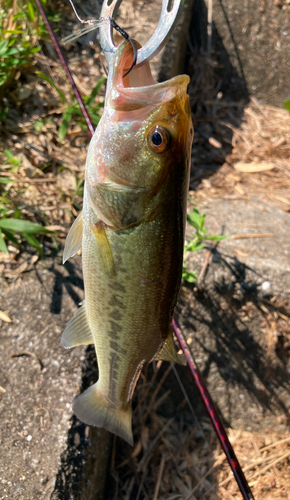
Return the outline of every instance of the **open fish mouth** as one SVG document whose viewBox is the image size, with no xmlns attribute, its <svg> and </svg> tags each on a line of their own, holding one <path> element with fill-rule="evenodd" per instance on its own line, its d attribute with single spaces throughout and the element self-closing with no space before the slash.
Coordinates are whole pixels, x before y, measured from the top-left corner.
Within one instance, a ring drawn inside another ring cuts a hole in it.
<svg viewBox="0 0 290 500">
<path fill-rule="evenodd" d="M 187 75 L 179 75 L 165 82 L 157 83 L 154 79 L 152 75 L 149 63 L 147 62 L 141 65 L 134 66 L 130 72 L 126 74 L 132 63 L 133 55 L 132 45 L 125 40 L 118 48 L 113 66 L 109 74 L 107 98 L 107 103 L 112 109 L 123 111 L 131 111 L 145 107 L 152 106 L 156 107 L 158 104 L 167 102 L 178 96 L 182 96 L 186 94 L 187 86 L 190 80 Z M 142 46 L 136 41 L 134 41 L 136 48 L 140 48 Z"/>
</svg>

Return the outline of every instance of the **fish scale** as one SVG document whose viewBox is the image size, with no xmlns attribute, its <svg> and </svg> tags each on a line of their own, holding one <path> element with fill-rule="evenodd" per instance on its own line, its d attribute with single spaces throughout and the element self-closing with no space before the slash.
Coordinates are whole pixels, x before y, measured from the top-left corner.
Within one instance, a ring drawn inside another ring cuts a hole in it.
<svg viewBox="0 0 290 500">
<path fill-rule="evenodd" d="M 132 46 L 126 41 L 117 48 L 109 75 L 103 116 L 91 142 L 87 158 L 83 213 L 74 223 L 68 236 L 64 256 L 64 261 L 82 247 L 82 254 L 85 296 L 84 303 L 69 323 L 63 335 L 64 347 L 94 343 L 98 362 L 99 380 L 76 399 L 73 405 L 74 412 L 85 423 L 107 428 L 133 444 L 131 398 L 143 365 L 155 359 L 165 359 L 182 363 L 184 359 L 175 352 L 171 323 L 181 281 L 192 128 L 187 92 L 188 76 L 179 76 L 160 84 L 154 83 L 148 64 L 135 68 L 123 79 L 123 73 L 132 54 Z"/>
</svg>

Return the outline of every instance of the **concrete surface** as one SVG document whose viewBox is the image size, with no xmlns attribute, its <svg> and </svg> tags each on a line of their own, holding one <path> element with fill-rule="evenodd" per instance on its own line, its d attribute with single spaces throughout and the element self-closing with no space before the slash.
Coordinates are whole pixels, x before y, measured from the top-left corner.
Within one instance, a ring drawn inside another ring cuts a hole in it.
<svg viewBox="0 0 290 500">
<path fill-rule="evenodd" d="M 215 252 L 204 281 L 200 286 L 183 287 L 178 306 L 180 323 L 184 326 L 186 335 L 193 340 L 190 345 L 207 383 L 208 389 L 228 426 L 260 431 L 274 427 L 280 432 L 286 432 L 289 427 L 290 393 L 289 321 L 290 313 L 290 253 L 289 245 L 290 215 L 277 208 L 267 206 L 252 197 L 248 201 L 241 199 L 213 199 L 200 208 L 201 213 L 207 213 L 205 225 L 210 234 L 234 234 L 275 233 L 275 237 L 221 240 Z M 200 273 L 205 259 L 205 251 L 189 256 L 188 267 Z M 189 239 L 191 231 L 189 226 L 186 232 Z"/>
<path fill-rule="evenodd" d="M 85 348 L 76 348 L 69 351 L 64 350 L 60 342 L 60 337 L 66 323 L 76 309 L 78 302 L 84 297 L 79 258 L 65 268 L 61 265 L 59 256 L 37 263 L 35 270 L 21 276 L 16 282 L 9 285 L 1 284 L 0 299 L 1 307 L 11 319 L 11 323 L 1 323 L 0 357 L 1 361 L 0 380 L 1 390 L 0 421 L 0 498 L 9 500 L 44 499 L 52 498 L 62 500 L 83 498 L 83 491 L 89 497 L 89 487 L 101 492 L 104 486 L 106 475 L 104 471 L 110 447 L 110 435 L 105 431 L 91 432 L 90 428 L 76 420 L 72 413 L 71 404 L 74 399 L 89 381 L 88 374 L 91 362 Z M 84 472 L 90 468 L 95 467 L 95 484 L 82 484 L 81 479 Z M 96 454 L 96 447 L 98 447 L 98 469 L 90 456 Z M 95 363 L 90 374 L 90 378 L 98 378 Z M 94 454 L 90 448 L 95 448 Z"/>
<path fill-rule="evenodd" d="M 253 95 L 263 103 L 282 107 L 284 102 L 290 98 L 289 88 L 290 70 L 290 61 L 289 57 L 290 49 L 290 5 L 288 0 L 276 0 L 269 2 L 262 0 L 254 0 L 241 2 L 237 0 L 217 0 L 212 3 L 213 30 L 212 49 L 213 58 L 217 63 L 216 72 L 222 83 L 221 90 L 236 100 L 248 98 L 249 94 Z M 207 39 L 207 7 L 208 3 L 203 0 L 195 0 L 194 14 L 192 28 L 192 42 L 206 49 Z"/>
</svg>

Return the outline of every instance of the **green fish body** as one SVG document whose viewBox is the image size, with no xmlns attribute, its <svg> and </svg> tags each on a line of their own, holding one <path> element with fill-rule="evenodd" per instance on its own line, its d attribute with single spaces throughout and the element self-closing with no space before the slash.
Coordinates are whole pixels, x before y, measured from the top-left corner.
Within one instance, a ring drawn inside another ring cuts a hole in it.
<svg viewBox="0 0 290 500">
<path fill-rule="evenodd" d="M 135 68 L 124 78 L 132 53 L 131 45 L 125 41 L 117 49 L 113 66 L 109 74 L 104 112 L 90 145 L 87 159 L 83 211 L 74 223 L 67 238 L 64 256 L 64 262 L 82 248 L 85 301 L 67 326 L 62 338 L 65 347 L 94 343 L 98 362 L 99 380 L 76 399 L 72 408 L 78 417 L 87 424 L 106 428 L 133 444 L 131 398 L 143 365 L 155 359 L 164 359 L 179 362 L 183 361 L 175 352 L 171 323 L 181 280 L 192 130 L 189 102 L 186 90 L 189 80 L 188 76 L 179 76 L 158 85 L 153 80 L 148 63 Z"/>
</svg>

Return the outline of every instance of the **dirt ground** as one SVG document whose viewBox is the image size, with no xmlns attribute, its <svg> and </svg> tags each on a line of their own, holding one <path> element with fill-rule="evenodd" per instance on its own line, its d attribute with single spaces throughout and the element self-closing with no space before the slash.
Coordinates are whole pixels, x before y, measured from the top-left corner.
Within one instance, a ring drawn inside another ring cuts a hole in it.
<svg viewBox="0 0 290 500">
<path fill-rule="evenodd" d="M 37 263 L 27 273 L 8 283 L 2 279 L 1 286 L 1 307 L 9 316 L 11 323 L 1 322 L 1 385 L 1 403 L 0 407 L 1 421 L 1 477 L 0 494 L 3 499 L 51 498 L 56 489 L 64 500 L 72 489 L 81 490 L 80 464 L 84 459 L 84 451 L 91 443 L 92 438 L 90 428 L 72 418 L 71 403 L 82 387 L 89 385 L 90 375 L 90 362 L 84 348 L 76 348 L 69 352 L 65 351 L 61 345 L 60 338 L 65 325 L 83 298 L 83 285 L 79 258 L 64 268 L 59 257 L 47 246 L 45 253 L 45 260 Z M 107 451 L 111 441 L 107 432 L 101 432 L 97 440 L 104 456 L 101 467 L 105 468 Z M 31 255 L 23 253 L 23 258 L 31 259 Z M 95 457 L 90 457 L 93 464 Z"/>
<path fill-rule="evenodd" d="M 28 101 L 20 104 L 9 119 L 4 146 L 30 161 L 15 177 L 25 187 L 18 200 L 28 218 L 58 227 L 57 242 L 59 250 L 46 238 L 43 243 L 44 259 L 39 259 L 27 246 L 18 254 L 12 246 L 8 258 L 1 254 L 0 309 L 11 319 L 11 323 L 0 321 L 1 351 L 0 389 L 1 467 L 0 498 L 63 500 L 93 498 L 92 491 L 101 496 L 107 474 L 105 498 L 126 500 L 221 499 L 241 498 L 198 395 L 186 367 L 173 367 L 166 363 L 153 364 L 145 370 L 136 389 L 133 424 L 135 443 L 133 450 L 124 442 L 98 430 L 91 430 L 72 416 L 71 403 L 75 396 L 98 377 L 93 349 L 78 348 L 65 352 L 60 343 L 61 332 L 84 295 L 79 255 L 62 267 L 60 256 L 65 234 L 82 201 L 82 191 L 77 189 L 78 181 L 83 178 L 86 147 L 77 147 L 73 138 L 82 131 L 72 125 L 62 146 L 56 139 L 62 110 L 53 91 L 42 82 L 36 96 L 34 109 L 30 110 Z M 192 54 L 188 70 L 192 75 L 190 89 L 195 135 L 193 146 L 189 207 L 195 205 L 206 214 L 206 226 L 211 234 L 235 235 L 197 253 L 185 256 L 188 268 L 205 274 L 198 284 L 182 284 L 177 310 L 178 319 L 229 434 L 256 498 L 263 500 L 290 498 L 289 473 L 290 442 L 289 423 L 290 276 L 289 245 L 290 118 L 285 111 L 261 106 L 256 102 L 232 102 L 227 95 L 213 95 L 204 82 L 215 78 L 207 64 Z M 95 82 L 101 71 L 96 54 L 85 49 L 82 53 L 71 51 L 71 66 L 85 94 Z M 39 134 L 31 131 L 37 115 L 54 117 Z M 48 52 L 45 57 L 49 59 L 58 84 L 64 81 Z M 29 75 L 25 84 L 34 88 L 35 80 Z M 192 69 L 202 68 L 199 81 Z M 49 166 L 40 172 L 43 157 Z M 34 182 L 35 172 L 44 182 Z M 253 166 L 242 170 L 241 163 Z M 38 56 L 39 64 L 44 64 L 43 56 Z M 187 230 L 187 239 L 191 237 L 191 226 Z"/>
</svg>

